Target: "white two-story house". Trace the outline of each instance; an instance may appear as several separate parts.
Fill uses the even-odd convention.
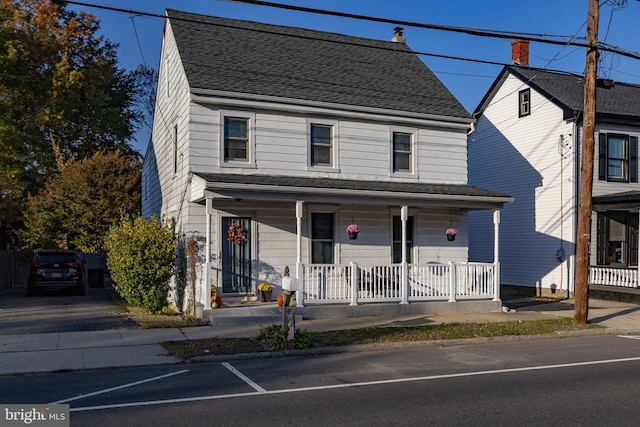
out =
[[[499,209],[512,200],[508,195],[467,185],[467,135],[473,118],[406,44],[399,28],[393,41],[374,40],[317,31],[199,15],[169,10],[164,31],[153,134],[143,166],[143,216],[158,215],[176,220],[178,233],[199,243],[196,298],[207,310],[211,284],[225,300],[255,298],[258,284],[270,283],[277,294],[286,266],[297,280],[299,307],[317,304],[343,304],[348,307],[371,302],[396,302],[407,307],[413,301],[485,300],[498,307],[498,248],[491,248],[489,263],[468,264],[468,211],[487,210],[492,213],[487,224],[498,235]],[[455,240],[447,240],[446,229],[456,228]],[[347,226],[356,224],[361,232],[349,235]]]
[[[516,291],[543,296],[568,297],[574,293],[575,259],[581,152],[583,133],[584,76],[563,72],[528,67],[528,41],[517,40],[512,43],[513,65],[504,67],[475,112],[476,128],[469,138],[469,183],[508,193],[514,197],[515,202],[504,207],[501,218],[502,287],[514,286]],[[598,79],[596,98],[596,124],[592,205],[589,283],[590,291],[607,289],[638,288],[638,213],[640,209],[640,184],[638,180],[638,137],[640,133],[640,86]],[[470,219],[471,231],[470,259],[478,261],[486,260],[486,250],[493,245],[493,236],[484,223],[483,214],[473,214]]]

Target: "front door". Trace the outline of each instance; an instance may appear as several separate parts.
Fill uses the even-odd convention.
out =
[[[223,217],[222,224],[222,294],[245,294],[252,292],[252,270],[251,247],[251,219],[246,217]]]

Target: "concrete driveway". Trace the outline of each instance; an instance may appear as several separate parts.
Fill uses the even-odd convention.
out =
[[[4,289],[0,295],[0,335],[34,334],[87,331],[98,331],[120,329],[138,329],[136,323],[126,317],[127,311],[114,302],[103,288],[88,288],[85,296],[80,296],[57,293],[27,298],[25,289]]]

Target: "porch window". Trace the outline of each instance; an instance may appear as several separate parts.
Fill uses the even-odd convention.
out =
[[[402,263],[402,222],[400,216],[393,216],[392,232],[393,234],[392,263]],[[414,225],[413,216],[408,216],[406,224],[407,229],[406,234],[406,261],[411,264],[412,261],[413,235]]]
[[[597,213],[597,265],[604,265],[637,266],[638,256],[638,214],[633,214],[626,212],[609,211]]]
[[[637,137],[633,136],[618,134],[609,134],[601,133],[599,136],[599,180],[615,182],[638,182],[637,141]]]
[[[408,133],[398,132],[393,132],[393,172],[412,172],[412,142],[411,144],[412,135]]]
[[[311,166],[332,166],[333,163],[332,125],[316,124],[311,124]]]
[[[334,213],[312,213],[311,218],[311,260],[313,264],[334,264]]]
[[[248,161],[248,146],[249,138],[248,134],[249,130],[249,119],[242,117],[224,117],[224,157],[225,161],[233,161],[235,160]]]
[[[523,90],[519,91],[519,117],[527,116],[531,114],[531,109],[530,88],[528,88]]]

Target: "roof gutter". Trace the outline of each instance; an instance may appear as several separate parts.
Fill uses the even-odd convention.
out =
[[[247,107],[254,108],[259,107],[265,109],[296,113],[309,113],[321,115],[335,116],[339,112],[340,116],[355,119],[376,120],[443,128],[465,130],[469,129],[475,120],[470,117],[465,118],[445,116],[359,106],[314,101],[271,96],[201,89],[192,89],[191,100],[197,103],[218,105],[238,108]]]

